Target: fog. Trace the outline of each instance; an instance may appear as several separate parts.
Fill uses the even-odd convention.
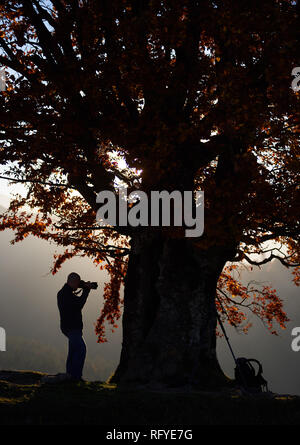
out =
[[[110,325],[106,325],[108,343],[98,344],[93,328],[103,306],[103,287],[109,276],[93,264],[91,260],[86,258],[74,258],[64,263],[62,267],[56,275],[50,275],[50,269],[53,263],[53,254],[62,251],[59,247],[31,236],[13,246],[9,242],[13,237],[13,231],[7,230],[0,233],[0,281],[1,285],[0,296],[0,326],[6,330],[7,342],[5,352],[0,352],[0,369],[31,369],[53,373],[64,372],[67,349],[67,340],[60,331],[56,295],[65,282],[67,274],[76,270],[83,279],[98,282],[98,289],[92,291],[83,310],[84,336],[87,346],[87,356],[83,378],[95,380],[105,380],[113,372],[119,361],[122,339],[121,320],[117,323],[120,327],[112,334]],[[225,325],[235,354],[239,357],[256,358],[262,362],[265,377],[268,381],[270,390],[280,393],[300,394],[299,370],[300,366],[300,353],[293,352],[291,348],[291,332],[294,326],[300,326],[300,310],[299,289],[292,282],[291,272],[274,259],[272,262],[252,272],[242,272],[242,281],[245,285],[249,280],[266,281],[278,290],[278,294],[284,301],[284,307],[290,320],[285,331],[279,328],[279,336],[272,335],[254,315],[250,316],[253,326],[247,335],[237,333],[234,328]],[[219,338],[217,344],[218,359],[225,373],[232,378],[234,370],[234,362],[224,338]]]

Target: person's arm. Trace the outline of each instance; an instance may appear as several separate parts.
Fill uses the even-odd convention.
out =
[[[85,288],[82,290],[82,294],[79,296],[78,297],[72,293],[72,304],[76,304],[75,305],[80,307],[81,309],[84,306],[88,297],[90,290],[89,288]]]
[[[80,297],[74,297],[77,299],[77,298],[81,301],[79,303],[81,308],[83,307],[86,302],[87,299],[90,291],[91,289],[88,288],[84,288]]]
[[[82,292],[81,296],[77,296],[73,293],[71,289],[64,289],[63,293],[61,294],[60,301],[60,306],[66,310],[68,310],[68,308],[77,307],[81,309],[84,305],[85,304],[90,291],[90,289],[86,288],[85,287]]]

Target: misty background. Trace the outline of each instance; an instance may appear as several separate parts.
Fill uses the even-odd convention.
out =
[[[87,346],[87,354],[83,377],[89,380],[106,380],[114,371],[119,361],[122,341],[122,324],[121,319],[117,321],[119,327],[112,333],[110,324],[106,324],[107,343],[98,344],[94,326],[103,306],[103,288],[108,279],[108,274],[96,267],[89,258],[74,258],[65,262],[57,274],[53,276],[49,271],[54,261],[53,254],[62,252],[62,248],[31,236],[12,246],[9,241],[15,236],[12,230],[0,232],[0,325],[6,332],[6,351],[0,352],[0,369],[33,370],[51,373],[65,372],[65,364],[67,352],[67,339],[59,330],[59,316],[56,299],[57,293],[65,283],[67,275],[73,271],[78,272],[83,280],[98,281],[98,289],[91,291],[83,311],[84,335]],[[251,280],[262,281],[276,289],[280,297],[284,302],[284,308],[290,320],[285,331],[278,328],[279,336],[271,335],[260,320],[249,313],[249,318],[253,325],[247,334],[239,333],[232,327],[224,324],[236,357],[256,358],[262,362],[263,374],[267,380],[271,391],[286,394],[300,394],[300,354],[291,350],[291,331],[296,326],[300,326],[300,308],[299,289],[293,284],[291,272],[275,259],[260,268],[256,268],[251,272],[241,271],[241,283],[246,284]],[[234,362],[224,337],[217,339],[217,352],[220,365],[229,377],[234,377]],[[0,195],[0,202],[6,205],[8,197]],[[4,207],[0,205],[0,213],[4,212]]]

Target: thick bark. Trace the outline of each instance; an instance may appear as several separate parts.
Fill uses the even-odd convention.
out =
[[[143,234],[133,238],[124,291],[123,338],[120,363],[110,381],[120,383],[161,383],[169,385],[181,385],[188,384],[209,387],[225,384],[226,379],[219,366],[216,355],[216,318],[215,297],[217,281],[226,261],[226,255],[216,247],[207,251],[199,251],[189,238],[177,239],[165,239],[159,234]]]

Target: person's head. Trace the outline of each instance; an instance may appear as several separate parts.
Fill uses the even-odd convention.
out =
[[[79,274],[73,272],[69,274],[67,279],[67,283],[73,290],[77,290],[79,286],[80,282],[80,278]]]

